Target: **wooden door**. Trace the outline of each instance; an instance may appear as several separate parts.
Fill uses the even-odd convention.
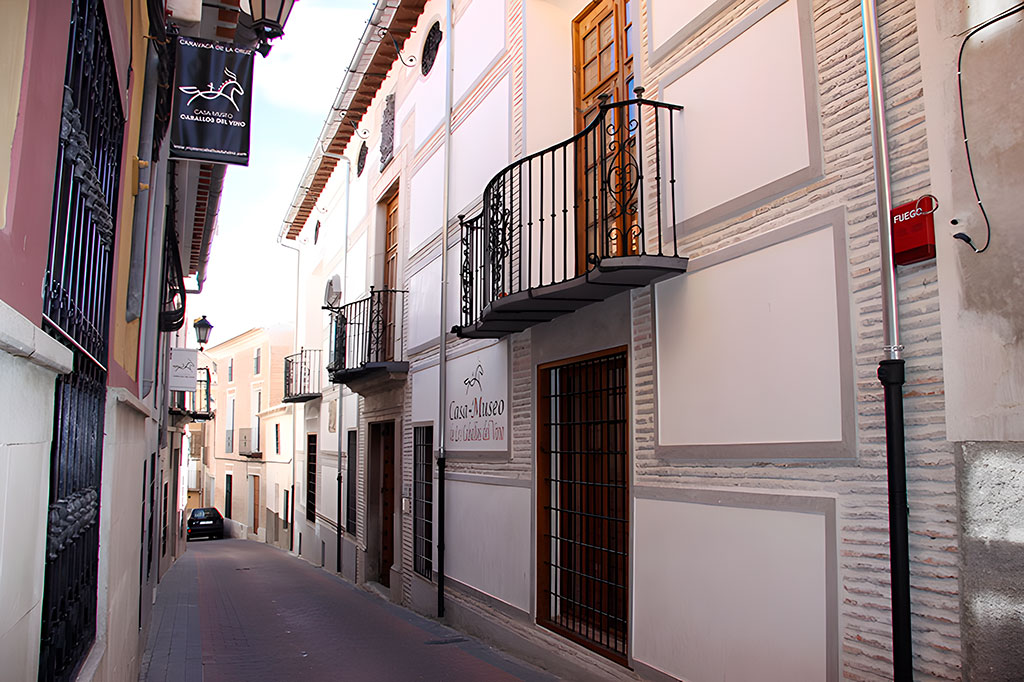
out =
[[[254,500],[252,513],[253,515],[252,523],[254,532],[258,533],[260,526],[261,507],[260,494],[260,476],[254,474],[253,479],[253,496]]]
[[[385,239],[385,253],[383,277],[383,286],[384,292],[379,303],[381,307],[381,361],[391,361],[394,357],[395,325],[395,294],[389,292],[398,289],[398,254],[399,232],[399,196],[397,192],[387,203],[386,208]]]
[[[394,562],[394,421],[381,424],[380,435],[381,479],[380,503],[381,517],[380,521],[381,539],[380,583],[385,586],[390,586],[390,569]]]
[[[576,145],[577,171],[577,232],[577,272],[586,272],[590,253],[600,257],[634,254],[639,252],[639,233],[629,209],[637,175],[630,159],[635,158],[636,140],[634,135],[635,107],[610,109],[604,123]],[[595,0],[573,22],[575,131],[580,132],[598,116],[602,101],[617,102],[633,97],[633,31],[630,16],[632,0]]]

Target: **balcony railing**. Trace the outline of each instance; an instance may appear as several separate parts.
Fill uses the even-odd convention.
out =
[[[283,402],[306,402],[321,396],[321,351],[317,349],[306,349],[285,358],[284,369],[285,384]]]
[[[687,260],[678,253],[676,196],[678,179],[674,135],[683,107],[639,98],[615,103],[602,103],[593,121],[570,139],[510,164],[489,182],[484,191],[482,214],[468,220],[462,215],[461,320],[455,332],[468,337],[501,337],[627,290],[685,271]]]
[[[212,418],[213,414],[212,404],[210,396],[210,387],[209,368],[201,367],[197,369],[196,391],[171,391],[169,409],[171,413],[190,416],[196,422],[206,421]]]
[[[404,375],[408,370],[408,363],[404,361],[401,318],[402,319],[405,292],[398,290],[371,290],[370,295],[366,298],[332,310],[332,327],[330,356],[327,368],[331,382],[349,384],[363,378],[384,377],[392,375]]]

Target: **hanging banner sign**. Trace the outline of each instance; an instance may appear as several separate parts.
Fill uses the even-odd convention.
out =
[[[233,45],[179,36],[175,71],[174,104],[172,110],[170,153],[174,157],[248,166],[250,140],[251,96],[254,50]]]
[[[454,451],[505,451],[508,447],[508,366],[507,343],[498,343],[489,347],[449,361],[447,375],[447,449]]]
[[[173,348],[170,351],[170,357],[168,378],[169,390],[176,391],[195,392],[197,387],[197,349]]]

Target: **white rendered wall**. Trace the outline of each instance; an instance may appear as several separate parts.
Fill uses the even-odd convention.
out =
[[[321,465],[321,477],[320,486],[317,504],[318,510],[322,515],[337,523],[338,511],[338,468],[336,464],[325,464]]]
[[[348,257],[344,292],[345,302],[352,302],[362,297],[368,292],[367,273],[367,238],[365,232],[353,244]]]
[[[416,251],[435,234],[439,232],[442,226],[444,179],[444,148],[441,147],[431,155],[427,161],[417,170],[410,181],[409,202],[409,217],[408,246],[410,255]]]
[[[651,50],[655,52],[664,46],[682,30],[696,20],[715,5],[722,5],[721,0],[648,0],[648,11],[650,18],[650,36]]]
[[[524,58],[525,154],[533,153],[571,137],[574,131],[573,94],[572,19],[588,4],[582,0],[525,0],[524,5]]]
[[[663,445],[839,441],[842,437],[841,363],[834,238],[831,226],[786,240],[659,284],[656,289],[659,442]]]
[[[42,368],[23,358],[0,351],[0,420],[0,600],[0,661],[4,661],[2,675],[11,679],[35,679],[38,667],[41,608],[46,538],[51,433],[53,414],[55,372]],[[0,337],[11,329],[0,329]]]
[[[343,397],[343,417],[342,421],[345,432],[357,428],[358,422],[358,405],[359,397],[356,393]],[[343,441],[347,444],[347,440]]]
[[[481,75],[486,67],[500,55],[505,46],[505,0],[475,0],[454,23],[455,40],[454,45],[453,93],[454,101],[458,102],[466,93],[470,87]]]
[[[414,146],[417,150],[442,123],[444,115],[447,44],[448,37],[445,33],[445,22],[443,16],[419,24],[420,40],[417,45],[417,58],[421,60],[423,52],[423,43],[434,21],[439,21],[443,39],[439,45],[433,67],[427,76],[423,76],[418,62],[416,66],[418,75],[416,84],[407,101],[414,103]]]
[[[407,335],[409,349],[438,338],[440,330],[440,316],[439,303],[441,295],[441,260],[439,256],[410,277],[407,287],[409,291],[408,298],[409,327]]]
[[[684,221],[803,169],[810,164],[806,103],[797,0],[789,0],[676,80],[665,81],[662,100],[685,106],[676,129],[676,174],[677,203]]]
[[[633,601],[633,658],[689,682],[717,682],[721,680],[757,680],[761,682],[813,682],[826,679],[826,630],[825,523],[823,515],[642,499],[635,500],[634,596]]]
[[[437,423],[438,415],[439,379],[439,368],[435,366],[420,370],[412,373],[412,421],[416,423],[431,422]]]
[[[100,511],[100,550],[97,583],[97,641],[85,662],[79,680],[131,679],[137,676],[141,664],[138,648],[139,619],[138,615],[140,562],[139,531],[143,462],[158,445],[157,424],[144,412],[146,408],[123,389],[107,389]],[[175,508],[168,497],[166,555],[162,553],[161,533],[162,515],[156,519],[155,549],[158,569],[172,558],[172,549],[179,530]],[[159,475],[167,477],[177,464],[163,461],[172,452],[166,448],[158,458]],[[156,494],[161,497],[164,483],[169,483],[173,495],[173,481],[163,477]],[[169,437],[176,438],[179,434],[169,433]]]
[[[530,609],[531,542],[531,490],[527,488],[475,483],[461,480],[448,480],[446,492],[446,573],[456,580],[525,611]]]
[[[509,80],[507,76],[497,83],[465,121],[452,134],[452,158],[450,218],[465,211],[474,200],[482,194],[486,185],[500,169],[509,163],[510,125]]]

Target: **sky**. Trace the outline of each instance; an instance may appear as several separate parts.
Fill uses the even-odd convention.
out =
[[[268,57],[255,56],[249,166],[229,166],[221,199],[217,232],[213,240],[203,293],[187,295],[187,325],[204,314],[213,325],[209,345],[216,345],[255,327],[294,324],[295,306],[296,253],[276,243],[281,226],[349,63],[374,5],[373,0],[298,0],[285,26],[285,36],[275,41]],[[195,286],[193,277],[187,281],[190,288]]]

